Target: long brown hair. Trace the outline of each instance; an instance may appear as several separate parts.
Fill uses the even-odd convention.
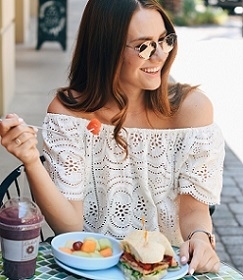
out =
[[[106,103],[108,99],[114,99],[120,108],[120,112],[112,118],[111,123],[115,126],[114,131],[114,136],[118,144],[125,149],[127,155],[127,143],[119,134],[125,119],[128,105],[126,97],[119,88],[119,77],[121,65],[121,58],[125,48],[127,35],[129,24],[134,13],[140,7],[157,10],[162,16],[168,34],[175,32],[174,27],[167,15],[157,0],[89,0],[85,8],[82,18],[77,38],[76,47],[74,51],[69,74],[69,87],[58,89],[57,96],[63,105],[72,110],[78,111],[93,112],[103,107]],[[174,89],[171,93],[168,89],[168,82],[170,69],[177,52],[177,43],[170,53],[163,67],[161,74],[162,81],[160,86],[157,90],[147,91],[150,93],[144,95],[146,108],[152,110],[165,116],[170,116],[179,108],[181,97],[175,98]],[[74,98],[72,94],[71,90],[74,90],[80,94]],[[171,102],[170,97],[172,93],[175,102]]]

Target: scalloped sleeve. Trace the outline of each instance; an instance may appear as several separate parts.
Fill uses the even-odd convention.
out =
[[[220,203],[220,196],[222,188],[223,163],[225,154],[225,145],[223,136],[218,126],[215,125],[206,127],[198,133],[197,128],[193,130],[193,140],[190,146],[187,158],[183,163],[178,179],[179,185],[179,194],[189,194],[198,200],[210,205]]]

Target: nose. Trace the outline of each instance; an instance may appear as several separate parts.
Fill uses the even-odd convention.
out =
[[[156,48],[156,49],[154,54],[152,55],[150,59],[154,59],[162,61],[166,59],[168,57],[168,53],[165,53],[162,48],[160,44],[158,42]]]

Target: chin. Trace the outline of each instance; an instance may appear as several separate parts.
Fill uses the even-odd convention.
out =
[[[154,90],[158,89],[161,85],[161,80],[159,80],[159,81],[155,83],[156,82],[154,82],[149,85],[148,84],[145,86],[144,87],[145,90]]]
[[[153,86],[149,87],[145,87],[144,90],[149,90],[150,91],[157,90],[160,86],[159,84],[158,86],[154,87],[156,86],[151,87]]]

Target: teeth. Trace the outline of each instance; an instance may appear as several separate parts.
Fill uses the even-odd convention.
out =
[[[141,69],[145,72],[150,73],[154,73],[159,71],[161,69],[158,67],[156,68],[147,68]]]

